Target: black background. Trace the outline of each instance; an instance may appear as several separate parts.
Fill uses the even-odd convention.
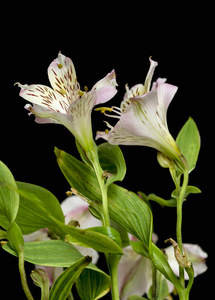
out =
[[[49,189],[62,201],[65,197],[65,192],[70,188],[57,166],[53,151],[54,145],[78,157],[73,136],[61,125],[40,125],[35,123],[33,117],[29,117],[24,109],[25,101],[18,96],[19,88],[13,85],[18,81],[24,84],[38,83],[48,85],[47,68],[51,61],[56,58],[59,51],[73,60],[79,83],[90,88],[114,68],[116,72],[119,92],[109,105],[119,105],[124,94],[124,87],[127,82],[131,88],[135,83],[143,83],[149,67],[149,56],[159,63],[154,76],[154,80],[160,77],[165,77],[169,83],[176,85],[179,89],[168,110],[168,124],[171,134],[175,137],[190,115],[195,119],[200,132],[202,145],[197,167],[190,176],[190,184],[199,187],[203,194],[191,196],[184,205],[183,224],[183,241],[200,245],[209,255],[208,262],[209,270],[195,279],[191,294],[191,299],[209,298],[213,292],[210,279],[212,274],[212,247],[214,233],[213,194],[214,144],[214,115],[214,87],[213,34],[210,7],[204,6],[183,6],[178,4],[161,6],[155,4],[133,3],[119,8],[116,3],[105,3],[101,6],[83,5],[75,5],[69,2],[62,2],[48,7],[41,5],[5,7],[6,17],[1,22],[1,74],[1,112],[0,125],[1,139],[0,158],[12,171],[16,180],[37,184]],[[156,160],[156,150],[147,148],[122,146],[122,150],[127,164],[127,175],[120,185],[135,192],[140,190],[148,194],[152,192],[168,199],[174,187],[168,172],[160,167]],[[16,296],[25,299],[19,281],[17,259],[0,250],[2,285],[7,286],[8,299],[12,299]],[[165,247],[164,240],[170,237],[175,238],[175,210],[171,208],[162,209],[154,203],[154,230],[159,236],[158,247]],[[92,113],[94,132],[105,129],[104,117],[97,112]],[[39,300],[39,289],[33,286],[29,280],[30,285]],[[30,273],[32,266],[26,264],[27,272]],[[108,119],[110,123],[114,124],[114,119]],[[8,289],[8,281],[12,285]]]

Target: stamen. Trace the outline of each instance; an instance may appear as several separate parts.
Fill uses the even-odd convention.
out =
[[[61,69],[63,68],[63,65],[62,64],[58,64],[58,68]]]
[[[120,119],[121,113],[120,116],[118,116],[107,114],[104,112],[104,115],[109,117],[114,118]],[[118,114],[119,114],[119,113],[118,112]]]
[[[106,122],[107,127],[111,129],[115,128],[114,127],[110,125],[107,121],[104,121],[105,124]]]
[[[79,96],[83,96],[85,92],[84,92],[80,90],[78,92]]]
[[[101,113],[105,114],[106,111],[112,112],[114,110],[112,108],[104,107],[99,107],[101,108],[96,108],[95,111],[101,111]]]

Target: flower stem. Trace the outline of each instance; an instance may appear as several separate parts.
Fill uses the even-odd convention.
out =
[[[120,300],[119,296],[118,279],[118,266],[120,258],[120,255],[112,253],[108,253],[110,254],[106,254],[106,258],[108,265],[109,270],[111,279],[111,288],[112,300]]]
[[[179,246],[181,253],[183,253],[182,238],[182,207],[185,195],[187,188],[189,176],[188,174],[188,170],[186,168],[183,175],[184,175],[183,182],[177,201],[177,220],[176,229],[177,243]],[[184,287],[184,268],[180,267],[179,268],[179,279],[183,287]]]
[[[28,300],[34,300],[34,299],[29,289],[27,282],[25,270],[24,265],[24,255],[23,251],[20,251],[18,258],[18,263],[20,275],[22,286],[26,296]]]
[[[104,226],[110,227],[110,222],[108,205],[107,188],[107,187],[105,184],[103,177],[103,171],[100,165],[98,155],[93,150],[92,152],[92,157],[91,161],[93,165],[94,170],[98,181],[102,197],[103,213],[104,216],[103,223]]]

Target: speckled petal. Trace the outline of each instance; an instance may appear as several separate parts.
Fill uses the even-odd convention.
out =
[[[30,85],[23,85],[19,84],[17,85],[21,88],[20,95],[20,96],[30,102],[38,105],[51,110],[54,111],[62,113],[67,113],[68,108],[68,104],[66,100],[65,102],[65,97],[61,95],[58,95],[54,90],[49,87],[42,85],[34,85],[36,84]]]
[[[59,53],[57,58],[51,63],[48,69],[48,75],[51,85],[56,92],[61,95],[63,94],[66,98],[68,103],[71,104],[74,100],[78,99],[79,85],[77,81],[75,69],[72,60],[69,58],[64,56],[63,54]]]

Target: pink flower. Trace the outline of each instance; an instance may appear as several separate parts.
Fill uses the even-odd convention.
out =
[[[152,270],[150,262],[147,258],[138,254],[133,250],[131,246],[128,246],[123,249],[124,254],[121,259],[119,263],[118,274],[118,279],[120,295],[120,300],[127,300],[129,296],[133,295],[142,296],[145,294],[147,294],[152,284]],[[198,245],[188,244],[184,244],[188,259],[192,263],[194,270],[194,275],[195,277],[201,274],[207,270],[207,267],[205,261],[207,257],[207,253],[202,250]],[[168,248],[164,249],[168,259],[168,261],[174,273],[178,276],[178,264],[175,258],[174,253],[173,246],[169,246]],[[172,283],[167,280],[168,289],[171,294],[174,288]],[[157,239],[157,236],[153,233],[153,239],[155,243]],[[185,271],[185,279],[188,280],[188,276]]]
[[[101,221],[97,219],[92,216],[88,209],[88,204],[81,199],[77,196],[71,196],[66,199],[61,203],[61,207],[63,212],[65,216],[65,223],[68,224],[71,220],[78,221],[81,228],[87,228],[97,226],[102,226]],[[45,228],[28,235],[23,236],[25,242],[41,241],[50,240],[48,229]],[[45,270],[49,278],[50,284],[51,286],[59,275],[63,272],[63,268],[59,267],[50,267],[46,266],[36,265],[36,269],[37,268]],[[92,257],[92,263],[96,264],[98,260],[99,256],[98,252],[93,249],[74,245],[79,252],[84,256],[88,255]]]
[[[17,84],[21,89],[20,96],[33,104],[33,108],[30,104],[26,104],[25,108],[35,115],[37,123],[58,123],[62,124],[70,130],[84,150],[93,147],[92,129],[91,122],[91,113],[94,106],[98,104],[106,102],[112,98],[117,93],[116,86],[117,86],[116,77],[114,70],[105,77],[96,83],[88,93],[86,87],[84,92],[80,90],[80,86],[77,81],[75,69],[71,59],[59,53],[57,58],[51,63],[48,69],[48,75],[52,88],[39,84],[27,85]]]
[[[168,107],[174,96],[178,87],[165,83],[166,79],[159,78],[153,85],[151,91],[150,89],[151,81],[157,62],[150,59],[150,68],[146,77],[145,84],[138,84],[130,89],[126,85],[126,92],[120,108],[115,107],[109,108],[103,107],[95,110],[101,110],[105,115],[114,117],[120,119],[113,128],[108,122],[107,125],[110,129],[110,131],[100,132],[97,133],[97,138],[101,137],[108,141],[110,144],[117,145],[140,145],[154,148],[161,152],[168,157],[174,160],[180,160],[181,154],[179,149],[175,141],[169,132],[166,117]],[[106,111],[115,112],[115,115],[106,114]]]

